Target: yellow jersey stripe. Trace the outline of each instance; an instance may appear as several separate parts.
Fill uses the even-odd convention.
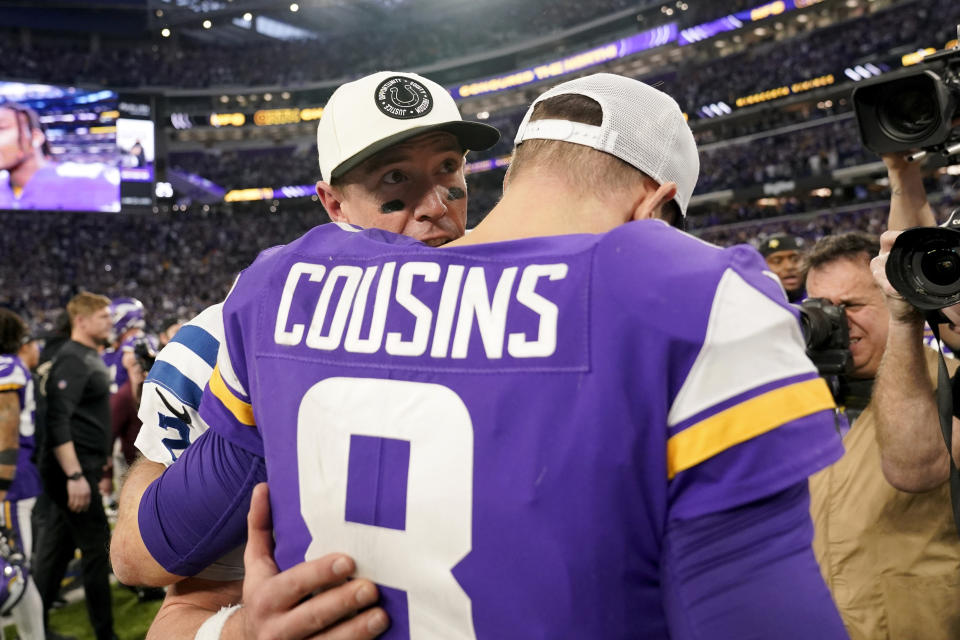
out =
[[[0,392],[20,389],[24,387],[24,384],[12,383],[0,385]]]
[[[229,389],[222,378],[218,366],[214,368],[209,384],[211,391],[222,403],[240,423],[250,426],[256,426],[252,406],[236,397]]]
[[[667,443],[667,462],[668,478],[672,479],[676,474],[690,468],[727,449],[792,421],[823,410],[835,408],[835,404],[826,382],[821,377],[778,388],[750,399],[711,416],[691,426],[670,438]]]

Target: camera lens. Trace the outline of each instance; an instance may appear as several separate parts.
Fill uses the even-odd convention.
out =
[[[952,249],[937,248],[926,252],[921,259],[920,266],[922,275],[931,282],[942,287],[948,286],[960,280],[960,257]]]
[[[922,140],[936,130],[940,123],[940,113],[933,86],[926,78],[920,77],[906,80],[891,88],[887,96],[880,105],[877,114],[880,125],[889,136],[906,142],[913,140]]]

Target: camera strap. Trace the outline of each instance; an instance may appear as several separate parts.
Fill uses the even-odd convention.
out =
[[[953,401],[952,386],[943,353],[938,323],[943,320],[941,315],[938,311],[926,315],[928,323],[936,341],[939,356],[937,390],[937,401],[941,430],[947,450],[949,463],[949,478],[951,497],[951,504],[956,528],[960,536],[960,473],[955,463],[952,451],[952,423],[954,410]]]

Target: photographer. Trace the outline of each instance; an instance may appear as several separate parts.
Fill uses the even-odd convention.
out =
[[[923,492],[934,490],[947,496],[946,482],[949,471],[949,461],[940,428],[935,395],[931,387],[927,386],[923,374],[923,361],[929,358],[929,351],[923,345],[924,318],[921,312],[904,300],[888,281],[885,270],[889,252],[902,229],[912,226],[935,226],[935,219],[924,192],[920,166],[906,163],[901,157],[884,157],[891,176],[892,205],[889,229],[881,238],[881,253],[872,263],[873,274],[884,293],[891,319],[886,352],[878,375],[876,397],[883,417],[878,426],[883,472],[889,482],[902,491]],[[958,434],[960,422],[954,416],[953,425],[954,458],[958,459]],[[956,324],[960,323],[960,309],[948,308],[942,311]],[[954,400],[960,397],[956,375],[954,381]]]
[[[807,294],[843,306],[847,317],[853,361],[852,371],[844,381],[846,414],[852,426],[842,438],[846,452],[840,461],[810,478],[811,508],[815,529],[814,552],[852,639],[905,638],[936,640],[960,637],[960,613],[955,605],[960,599],[960,550],[952,522],[948,488],[921,495],[903,492],[885,480],[878,439],[882,445],[891,414],[887,401],[889,380],[882,380],[878,371],[898,354],[884,350],[900,329],[900,316],[889,313],[885,294],[872,278],[870,260],[880,250],[876,238],[858,232],[823,238],[808,254]],[[905,382],[893,382],[905,398],[929,397],[933,416],[928,428],[937,435],[933,393],[937,367],[936,353],[921,346],[922,321],[916,325],[916,352],[908,375],[904,363],[897,364],[898,373],[909,376],[914,383],[909,391]],[[902,224],[929,209],[917,197],[910,177],[892,165],[891,180],[894,190],[891,219]]]

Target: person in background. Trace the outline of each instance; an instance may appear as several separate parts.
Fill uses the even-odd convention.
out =
[[[843,306],[847,317],[854,368],[849,380],[850,398],[842,399],[851,428],[843,437],[845,453],[839,461],[811,478],[811,510],[815,526],[814,551],[852,640],[915,638],[925,640],[954,640],[960,636],[960,541],[953,521],[947,476],[948,458],[939,427],[934,399],[938,365],[937,352],[922,345],[923,319],[883,282],[877,253],[889,251],[894,233],[886,232],[882,246],[876,237],[854,232],[822,238],[808,253],[807,293]],[[888,229],[934,224],[934,217],[926,198],[919,167],[898,156],[884,156],[892,188]],[[955,372],[959,362],[947,360],[948,371]],[[954,445],[957,441],[957,422],[954,418]]]
[[[67,305],[72,328],[70,338],[58,351],[46,381],[47,416],[45,437],[38,458],[44,489],[37,506],[43,522],[37,537],[34,575],[43,601],[45,623],[69,561],[77,547],[82,553],[81,567],[87,612],[97,640],[113,640],[113,618],[109,580],[110,570],[108,552],[110,530],[97,487],[110,452],[110,375],[98,352],[111,336],[112,324],[109,298],[81,291]]]
[[[39,474],[31,458],[35,448],[35,407],[34,384],[31,372],[39,362],[39,348],[36,340],[30,336],[26,325],[18,315],[0,307],[0,503],[0,521],[11,548],[22,554],[29,567],[33,552],[32,513],[38,496],[42,490]],[[44,640],[43,602],[29,571],[23,597],[11,612],[21,640]]]
[[[776,274],[784,288],[791,303],[798,303],[805,297],[801,250],[803,245],[803,239],[789,234],[777,234],[767,238],[760,243],[759,250],[764,257],[769,268]]]

